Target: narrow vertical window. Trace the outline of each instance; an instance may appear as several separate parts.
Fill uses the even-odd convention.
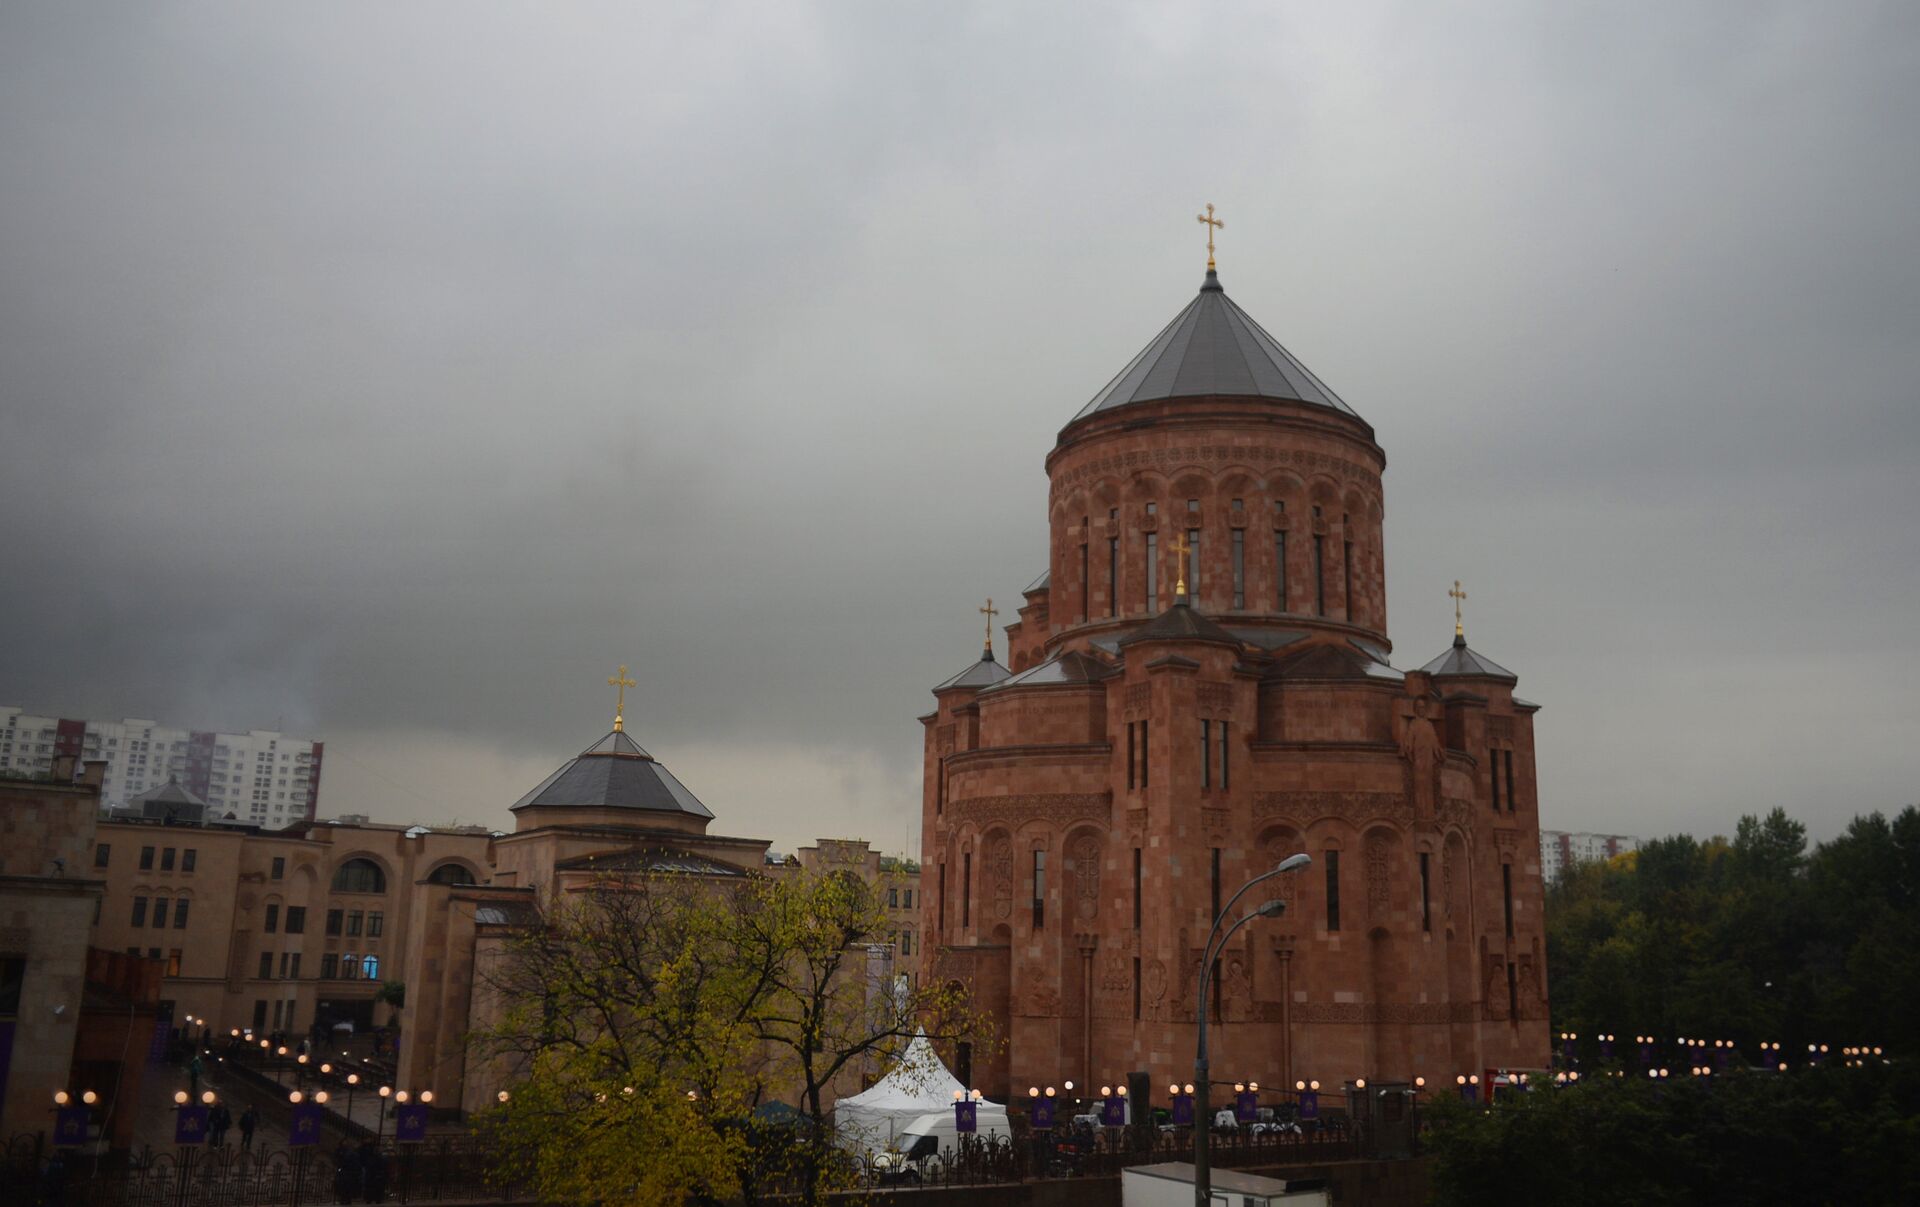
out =
[[[265,933],[275,933],[278,928],[278,924],[280,907],[278,903],[268,903],[265,909],[263,929]]]
[[[1489,748],[1489,761],[1492,807],[1497,814],[1501,809],[1501,800],[1499,751],[1494,748]]]
[[[1083,538],[1079,548],[1079,569],[1078,584],[1080,596],[1079,621],[1085,622],[1092,614],[1090,602],[1091,586],[1089,551],[1089,517],[1083,517],[1081,528]]]
[[[1245,534],[1243,529],[1235,528],[1232,533],[1231,544],[1232,572],[1232,607],[1236,610],[1244,610],[1245,606]]]
[[[1126,759],[1127,763],[1127,788],[1131,791],[1137,787],[1136,759],[1137,759],[1136,729],[1137,723],[1130,721],[1126,723],[1127,741]]]
[[[137,896],[132,899],[131,925],[136,928],[145,926],[148,903],[148,898],[141,896]]]
[[[176,848],[163,848],[161,855],[161,871],[171,871],[175,868]]]
[[[961,889],[962,897],[962,928],[970,926],[971,880],[971,852],[963,853],[963,872]]]
[[[937,909],[938,917],[937,922],[939,930],[944,934],[946,923],[948,897],[947,884],[947,867],[942,861],[938,866],[938,896]]]
[[[1514,919],[1511,870],[1513,866],[1509,863],[1502,863],[1502,880],[1505,923],[1505,935],[1510,938],[1514,936]]]
[[[1327,614],[1324,574],[1325,537],[1316,534],[1313,539],[1316,606],[1316,614],[1323,617]]]
[[[1141,929],[1143,912],[1142,879],[1142,849],[1137,847],[1132,850],[1133,920],[1133,929],[1137,931]]]
[[[1142,990],[1141,985],[1141,958],[1135,955],[1132,960],[1133,982],[1133,1017],[1136,1021],[1141,1018]]]
[[[1219,777],[1219,786],[1222,791],[1226,790],[1230,787],[1229,778],[1229,757],[1228,722],[1222,721],[1218,723]]]
[[[1355,620],[1354,603],[1354,574],[1353,543],[1347,540],[1343,545],[1343,583],[1345,599],[1345,619],[1351,623]]]
[[[1212,751],[1211,746],[1211,722],[1203,718],[1200,722],[1200,742],[1201,786],[1204,791],[1211,788]]]
[[[1034,930],[1044,929],[1046,886],[1046,851],[1036,849],[1032,854],[1032,926]]]
[[[1508,811],[1513,812],[1517,810],[1517,792],[1515,788],[1516,781],[1514,776],[1513,755],[1511,747],[1503,751],[1505,778],[1507,789]]]
[[[1187,529],[1186,537],[1188,545],[1186,577],[1189,601],[1197,599],[1200,593],[1200,529]]]
[[[1430,854],[1422,851],[1419,855],[1419,868],[1421,897],[1422,931],[1431,931],[1430,896]]]
[[[155,928],[166,928],[169,904],[169,898],[160,897],[154,899],[153,907],[152,924]]]
[[[1325,852],[1326,858],[1325,878],[1326,882],[1326,908],[1327,930],[1333,932],[1340,930],[1339,850],[1329,850]]]
[[[1149,533],[1145,535],[1144,590],[1144,607],[1149,614],[1157,612],[1157,533]]]
[[[944,772],[945,756],[936,758],[936,815],[942,814],[944,807]]]
[[[1284,612],[1288,610],[1287,590],[1288,586],[1287,565],[1287,544],[1285,531],[1275,530],[1274,535],[1275,585],[1275,607],[1277,611]]]
[[[1147,787],[1149,782],[1150,750],[1150,722],[1143,719],[1140,723],[1140,785],[1143,789]]]
[[[1221,848],[1211,848],[1211,917],[1217,919],[1220,913],[1221,905]]]
[[[1106,599],[1106,616],[1113,617],[1117,615],[1119,543],[1118,536],[1108,538],[1107,594]]]
[[[188,923],[189,907],[189,899],[182,898],[175,902],[174,917],[174,929],[185,929]]]

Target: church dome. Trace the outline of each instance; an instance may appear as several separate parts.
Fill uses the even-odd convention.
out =
[[[714,815],[662,765],[618,728],[563,765],[509,808],[514,813],[527,809],[597,810],[640,815],[674,815],[706,821]]]
[[[1120,373],[1074,416],[1073,422],[1135,403],[1202,396],[1271,398],[1327,408],[1359,420],[1359,416],[1340,397],[1225,294],[1216,271],[1209,269],[1197,295]]]

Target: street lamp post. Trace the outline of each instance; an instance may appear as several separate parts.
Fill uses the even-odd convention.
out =
[[[1303,852],[1288,857],[1271,870],[1248,881],[1229,900],[1214,921],[1199,970],[1198,1023],[1195,1064],[1195,1111],[1194,1154],[1196,1207],[1210,1207],[1211,1193],[1209,1152],[1211,1123],[1207,1025],[1208,995],[1213,965],[1221,950],[1239,929],[1258,917],[1277,917],[1284,911],[1285,901],[1281,899],[1268,900],[1250,913],[1237,919],[1221,934],[1221,929],[1240,898],[1253,886],[1278,875],[1298,870],[1310,864],[1311,857]]]

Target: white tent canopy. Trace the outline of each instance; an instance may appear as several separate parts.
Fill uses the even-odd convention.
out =
[[[842,1145],[870,1153],[884,1150],[900,1131],[919,1116],[953,1109],[955,1092],[965,1089],[940,1059],[922,1029],[915,1034],[901,1058],[890,1071],[868,1090],[837,1101],[834,1120]],[[984,1133],[991,1118],[1005,1122],[1005,1106],[983,1101],[978,1104],[978,1119]]]

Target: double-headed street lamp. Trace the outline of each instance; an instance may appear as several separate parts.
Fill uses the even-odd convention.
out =
[[[1304,852],[1287,857],[1273,869],[1248,881],[1235,893],[1213,922],[1199,972],[1198,1021],[1194,1082],[1195,1090],[1194,1154],[1196,1207],[1210,1207],[1211,1195],[1209,1155],[1210,1130],[1212,1122],[1209,1104],[1209,1067],[1207,1045],[1208,994],[1213,966],[1221,951],[1239,929],[1256,918],[1281,916],[1285,908],[1285,900],[1277,898],[1265,902],[1249,913],[1233,921],[1222,934],[1221,929],[1241,897],[1253,886],[1273,877],[1298,870],[1311,864],[1311,857]]]

